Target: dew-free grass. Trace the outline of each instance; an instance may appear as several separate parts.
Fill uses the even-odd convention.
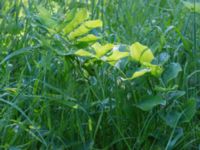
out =
[[[61,0],[57,1],[9,0],[0,0],[0,109],[0,149],[107,149],[167,149],[198,149],[200,141],[199,136],[199,99],[200,93],[199,70],[200,66],[199,61],[200,52],[199,35],[199,1],[159,0],[134,1],[130,0],[107,0],[67,1]]]

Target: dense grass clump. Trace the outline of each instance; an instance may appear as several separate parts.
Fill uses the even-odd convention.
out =
[[[196,0],[189,1],[171,0],[70,0],[0,0],[0,150],[47,149],[89,149],[93,150],[106,149],[110,150],[135,149],[153,150],[192,149],[199,149],[200,145],[199,109],[200,95],[200,2]]]

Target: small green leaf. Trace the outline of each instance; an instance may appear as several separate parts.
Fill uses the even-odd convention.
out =
[[[177,77],[180,71],[182,71],[182,69],[179,63],[172,63],[168,65],[163,74],[163,78],[165,82],[166,83],[167,83],[171,80]]]
[[[178,87],[178,85],[174,85],[173,87],[165,87],[157,86],[156,84],[155,89],[156,91],[161,92],[172,92],[170,91],[177,92],[172,90],[176,90]]]
[[[149,96],[144,98],[136,105],[136,106],[143,110],[144,111],[149,111],[155,107],[155,106],[160,105],[166,105],[166,102],[162,97],[158,96]]]
[[[142,63],[145,62],[150,63],[154,58],[154,56],[152,52],[148,47],[143,45],[138,42],[137,42],[133,44],[132,44],[130,48],[130,54],[132,58],[136,61],[138,61]]]

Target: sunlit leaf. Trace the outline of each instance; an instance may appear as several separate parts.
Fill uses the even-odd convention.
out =
[[[102,21],[100,20],[93,20],[91,21],[87,21],[85,22],[79,27],[69,34],[68,38],[71,40],[72,40],[78,37],[87,33],[93,29],[95,28],[102,27]]]
[[[100,43],[96,43],[92,45],[92,49],[93,48],[95,52],[97,57],[101,57],[111,50],[113,50],[111,49],[115,46],[114,45],[109,43],[110,44],[101,45]]]
[[[99,20],[94,20],[86,21],[84,24],[87,28],[92,29],[100,27],[102,27],[103,24],[101,20],[97,19]]]
[[[77,42],[91,42],[96,41],[100,38],[92,34],[89,34],[77,40]]]
[[[152,52],[148,47],[143,45],[138,42],[137,42],[133,44],[132,44],[130,48],[130,54],[132,58],[136,61],[142,62],[140,63],[146,62],[150,63],[154,58],[154,56]]]
[[[132,77],[128,78],[122,78],[122,80],[131,80],[142,76],[151,71],[150,69],[142,69],[133,73]]]
[[[89,15],[88,11],[86,9],[82,8],[83,9],[79,9],[72,20],[70,21],[72,22],[70,22],[65,26],[63,30],[65,35],[66,34],[67,34],[73,30],[79,25],[87,19],[88,19]]]
[[[74,53],[74,54],[78,56],[91,57],[95,56],[91,53],[87,51],[81,49],[77,51]]]
[[[121,59],[126,57],[130,55],[129,54],[128,52],[121,52],[117,50],[114,50],[111,55],[106,58],[106,62],[107,61],[113,64],[114,64]]]
[[[146,67],[148,68],[152,71],[150,71],[153,76],[157,77],[161,76],[162,72],[163,74],[163,70],[162,66],[150,64],[151,63],[141,63]]]
[[[148,69],[143,69],[139,71],[137,71],[133,74],[132,79],[140,77],[149,72],[151,71]]]

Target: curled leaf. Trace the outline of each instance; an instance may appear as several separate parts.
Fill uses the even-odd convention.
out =
[[[146,62],[150,63],[154,58],[154,56],[152,52],[148,47],[143,45],[138,42],[137,42],[133,44],[132,44],[130,48],[130,54],[132,58],[136,61],[142,62],[140,63]]]

